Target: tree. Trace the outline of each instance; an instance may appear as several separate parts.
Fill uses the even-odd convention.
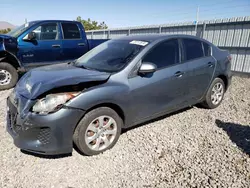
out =
[[[105,23],[105,22],[98,23],[97,21],[94,21],[89,18],[86,20],[82,19],[79,15],[76,20],[77,20],[77,21],[82,23],[86,31],[87,30],[92,30],[103,29],[107,29],[108,27]]]
[[[0,30],[0,34],[5,34],[11,31],[11,29],[9,28],[5,29]]]

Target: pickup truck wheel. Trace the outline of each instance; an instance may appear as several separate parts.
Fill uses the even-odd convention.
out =
[[[11,88],[15,86],[18,80],[18,75],[17,71],[13,66],[8,63],[3,62],[1,63],[0,64],[0,90],[10,89]]]
[[[205,99],[205,100],[201,105],[206,108],[211,109],[218,107],[221,103],[223,99],[225,91],[225,84],[223,80],[219,78],[215,78],[211,85],[210,86],[206,94]]]
[[[77,126],[73,136],[73,140],[75,144],[80,151],[81,152],[86,155],[96,155],[101,153],[113,147],[116,143],[120,135],[123,122],[122,120],[116,112],[110,108],[106,107],[101,107],[93,110],[87,113],[82,119]]]

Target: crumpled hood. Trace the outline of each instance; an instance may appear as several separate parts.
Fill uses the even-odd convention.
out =
[[[7,51],[13,53],[11,54],[16,54],[17,50],[18,42],[17,44],[17,39],[14,37],[13,37],[6,35],[0,34],[0,51]]]
[[[108,79],[110,75],[109,73],[102,72],[80,68],[67,63],[52,65],[34,69],[28,72],[20,79],[14,90],[24,97],[30,99],[36,99],[40,95],[52,89],[64,86],[76,85],[81,83],[95,81],[104,81]]]
[[[8,36],[10,35],[0,34],[0,38],[5,39],[9,39],[14,37]]]

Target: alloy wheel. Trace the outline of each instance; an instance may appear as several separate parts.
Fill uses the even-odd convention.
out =
[[[116,136],[117,132],[117,124],[115,120],[112,117],[108,116],[99,116],[90,123],[87,128],[85,134],[85,141],[87,146],[92,150],[96,151],[100,151],[105,149],[110,146],[113,142]]]
[[[224,92],[224,88],[222,84],[223,83],[216,83],[213,87],[212,89],[211,100],[214,105],[216,105],[220,103],[223,97]]]

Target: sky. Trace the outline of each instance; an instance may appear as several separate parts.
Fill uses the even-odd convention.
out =
[[[104,21],[108,26],[110,28],[114,28],[160,24],[174,23],[179,22],[192,21],[196,20],[197,7],[199,6],[199,16],[198,20],[202,20],[215,19],[240,16],[250,16],[250,0],[171,0],[88,0],[90,1],[82,0],[33,0],[0,0],[0,21],[6,21],[16,25],[20,25],[24,23],[25,19],[29,21],[47,19],[75,20],[77,16],[81,16],[84,19],[91,19],[100,22]]]

